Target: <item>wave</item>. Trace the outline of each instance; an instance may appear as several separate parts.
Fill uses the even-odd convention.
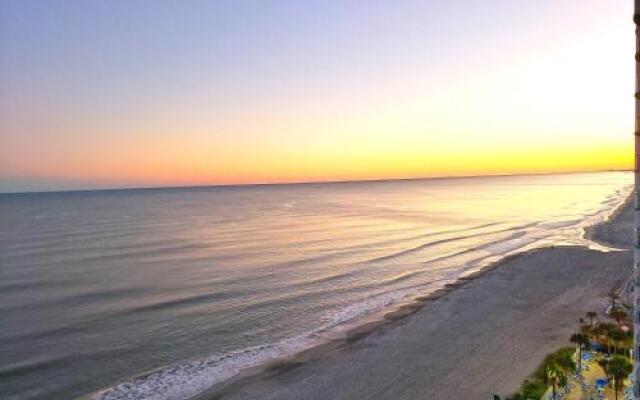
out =
[[[571,220],[569,221],[555,221],[543,222],[538,224],[538,227],[547,229],[551,229],[564,228],[578,225],[581,221],[582,220]]]
[[[270,361],[291,356],[333,339],[333,329],[346,323],[354,321],[383,310],[388,306],[406,301],[414,295],[423,294],[431,288],[442,287],[446,281],[438,281],[386,293],[362,302],[333,311],[327,312],[323,318],[326,322],[319,327],[303,334],[284,339],[276,343],[250,347],[221,355],[214,355],[202,360],[192,361],[153,371],[112,387],[93,394],[89,398],[93,400],[182,400],[196,395],[234,376],[244,370],[262,365]]]
[[[448,277],[427,283],[417,284],[397,290],[392,290],[369,299],[334,310],[328,311],[322,319],[324,323],[319,327],[303,334],[285,339],[275,343],[250,347],[221,355],[214,355],[204,359],[188,362],[157,370],[137,377],[129,381],[101,391],[89,397],[94,400],[182,400],[196,395],[219,383],[231,378],[244,370],[262,365],[276,359],[289,357],[330,340],[347,324],[361,321],[365,317],[390,311],[394,305],[399,306],[406,303],[419,295],[425,295],[454,281],[461,271],[453,270]],[[419,275],[425,271],[414,271],[399,274],[382,282],[377,286],[384,286],[406,280]],[[511,241],[526,235],[525,231],[518,231],[492,244]],[[482,248],[484,245],[448,256],[457,256],[463,253]],[[486,258],[488,256],[480,256],[476,261]],[[522,227],[528,227],[536,224],[528,224]]]
[[[537,236],[529,235],[527,238],[527,232],[517,232],[503,240],[479,246],[480,248],[493,254],[502,255],[513,252],[539,241],[541,239],[551,235],[535,235]]]
[[[347,325],[359,323],[366,317],[380,314],[439,288],[472,270],[482,267],[481,262],[487,260],[496,262],[506,257],[543,244],[547,239],[561,239],[561,234],[568,232],[577,232],[586,225],[594,223],[593,216],[600,220],[608,218],[624,200],[627,190],[623,190],[606,199],[597,211],[585,213],[583,220],[575,219],[560,221],[539,221],[518,226],[431,241],[408,249],[368,260],[363,263],[380,262],[416,252],[435,245],[483,236],[509,232],[505,237],[425,261],[421,264],[434,263],[479,251],[478,256],[455,268],[439,280],[410,286],[397,290],[393,289],[366,300],[327,312],[321,320],[320,326],[302,334],[282,339],[278,342],[245,348],[223,354],[212,355],[203,359],[186,362],[163,368],[138,376],[128,381],[92,394],[89,398],[93,400],[183,400],[199,394],[247,369],[261,366],[276,359],[289,357],[330,340]],[[379,284],[383,286],[419,276],[423,271],[403,272]],[[499,224],[492,223],[474,227],[450,230],[451,233],[470,231]],[[344,276],[321,277],[319,281],[330,281]],[[436,232],[413,237],[423,238],[445,233]],[[178,299],[177,304],[190,303],[195,299]],[[175,301],[156,305],[160,307],[175,306]],[[208,299],[206,294],[195,301]]]
[[[492,231],[469,235],[457,236],[421,244],[417,246],[394,253],[369,260],[368,262],[373,262],[384,261],[420,251],[430,247],[436,246],[442,244],[481,237],[501,233],[514,231],[516,232],[537,225],[539,222],[535,222],[519,226]]]

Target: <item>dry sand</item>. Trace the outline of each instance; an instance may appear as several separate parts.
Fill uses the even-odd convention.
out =
[[[569,345],[568,338],[577,325],[579,317],[589,310],[604,312],[607,292],[627,276],[632,263],[630,251],[604,253],[578,247],[561,247],[533,251],[505,261],[478,277],[405,311],[412,311],[401,317],[389,318],[386,323],[371,329],[365,328],[353,333],[349,340],[337,341],[290,360],[273,365],[262,373],[254,373],[216,388],[201,398],[208,399],[371,399],[488,400],[495,393],[504,396],[515,392],[523,380],[531,374],[546,354],[560,347]],[[620,247],[629,248],[632,228],[631,208],[628,203],[611,221],[589,230],[590,237]]]

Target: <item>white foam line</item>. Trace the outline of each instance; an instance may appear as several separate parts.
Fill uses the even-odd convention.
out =
[[[243,370],[261,365],[275,359],[291,356],[322,343],[330,338],[331,330],[342,325],[386,309],[391,305],[401,303],[418,294],[425,294],[426,288],[435,289],[443,284],[443,280],[439,282],[416,286],[388,293],[327,313],[324,318],[327,322],[318,328],[304,334],[282,340],[276,343],[246,348],[223,355],[215,355],[202,360],[184,363],[152,372],[93,394],[90,398],[94,400],[183,400],[203,392],[216,384],[233,377]],[[545,240],[558,241],[565,233],[587,242],[594,243],[575,232],[582,231],[584,227],[607,220],[617,208],[623,204],[630,192],[631,187],[625,187],[606,201],[606,205],[594,213],[585,215],[583,220],[544,222],[536,225],[533,229],[488,246],[482,249],[499,257],[491,257],[491,263],[498,262],[508,256],[534,248],[544,246]],[[484,263],[456,271],[457,276],[487,265]],[[488,258],[482,255],[477,261]]]
[[[320,327],[304,334],[286,339],[276,343],[246,348],[223,355],[212,356],[202,360],[184,363],[152,372],[93,394],[90,399],[101,400],[183,400],[203,392],[216,384],[233,377],[243,370],[261,365],[276,359],[291,356],[327,341],[331,338],[331,329],[385,309],[392,304],[401,302],[416,294],[425,292],[425,286],[437,286],[429,284],[391,292],[327,313],[324,318],[327,322]]]

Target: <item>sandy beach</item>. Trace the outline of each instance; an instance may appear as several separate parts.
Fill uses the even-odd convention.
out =
[[[214,389],[200,398],[205,399],[460,399],[488,399],[494,394],[511,395],[535,369],[547,353],[569,344],[568,339],[578,323],[578,318],[589,310],[603,312],[607,304],[607,292],[625,278],[632,264],[630,251],[600,252],[578,247],[557,247],[533,251],[505,260],[477,277],[426,299],[420,303],[388,316],[385,322],[364,327],[352,333],[347,339],[339,340],[291,359],[279,362],[259,373],[252,373]],[[629,248],[632,228],[631,207],[628,202],[610,221],[590,228],[586,235],[604,243],[622,248]]]

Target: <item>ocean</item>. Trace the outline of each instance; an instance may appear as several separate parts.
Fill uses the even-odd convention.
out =
[[[370,320],[512,254],[546,246],[581,245],[608,251],[583,237],[585,227],[607,219],[632,191],[632,174],[625,172],[304,184],[113,190],[14,194],[0,194],[0,397],[10,400],[62,399],[66,398],[184,400],[246,369],[293,354],[340,336],[349,328]]]

